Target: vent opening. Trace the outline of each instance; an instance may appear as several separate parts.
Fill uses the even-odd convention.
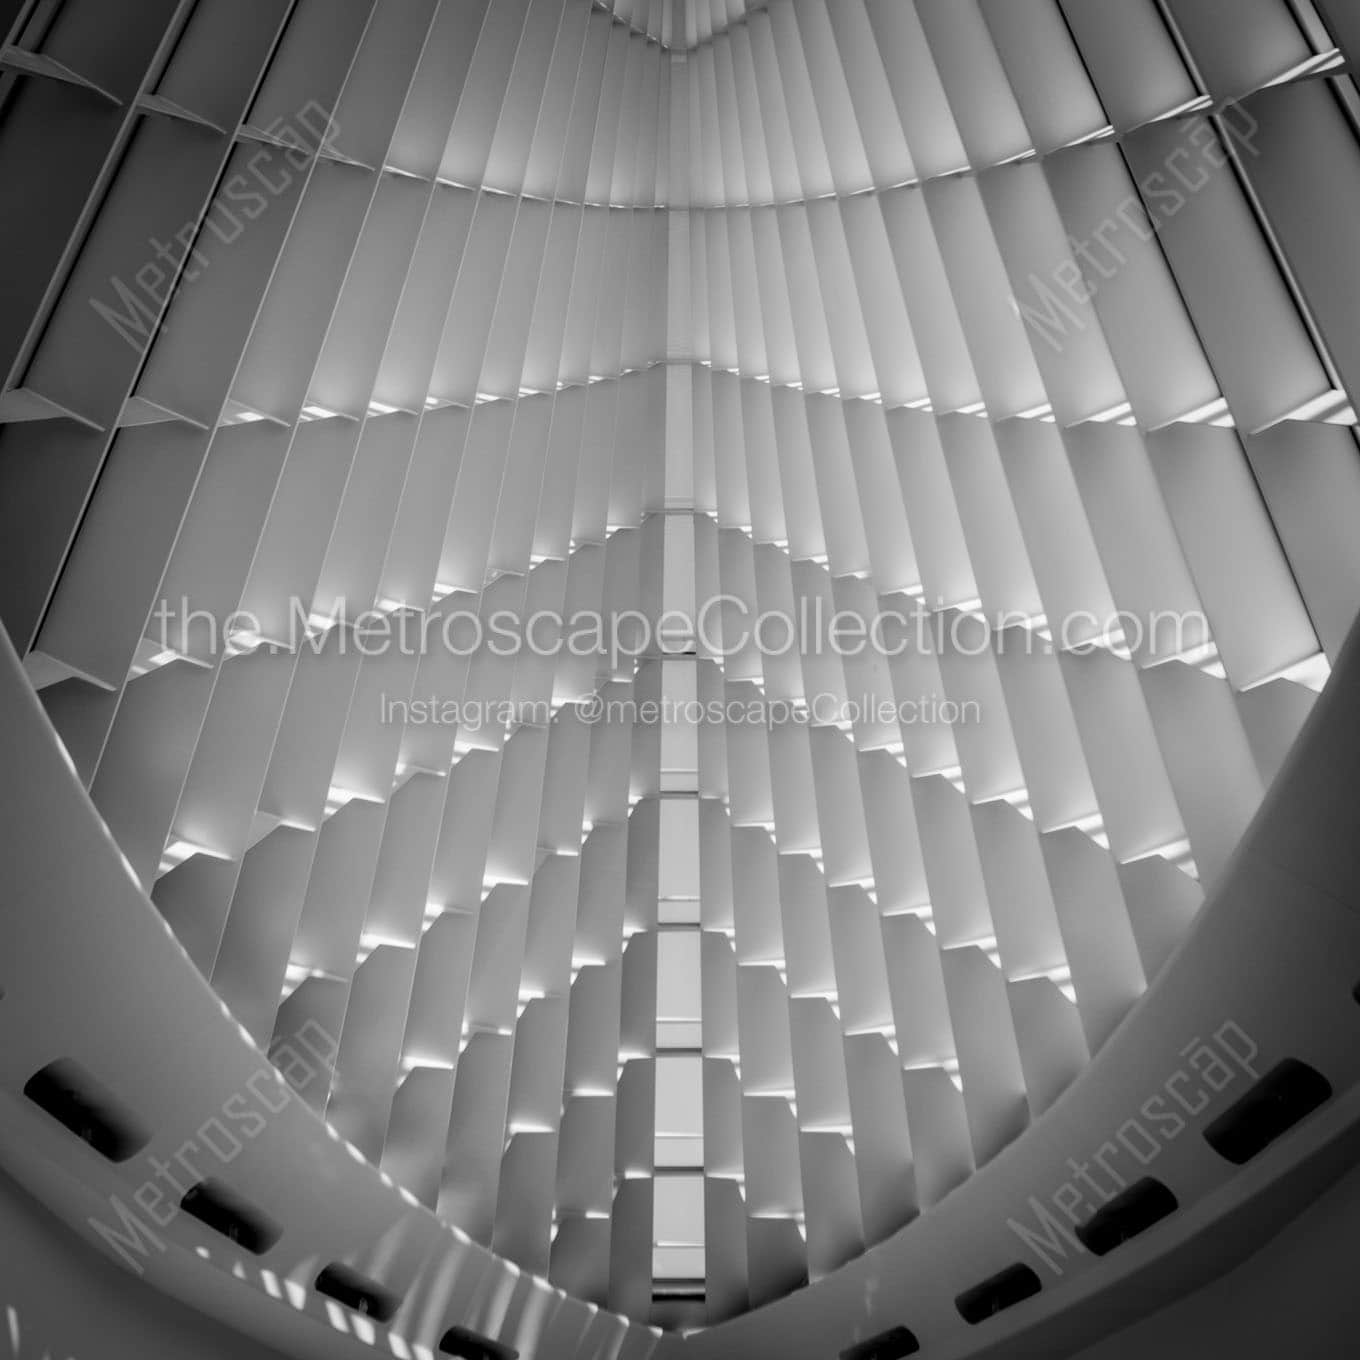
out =
[[[281,1228],[250,1202],[220,1182],[212,1180],[206,1180],[190,1188],[181,1200],[181,1207],[185,1212],[253,1255],[263,1255],[273,1247],[282,1235]]]
[[[1150,1177],[1139,1180],[1098,1211],[1089,1221],[1076,1229],[1076,1236],[1085,1248],[1094,1255],[1102,1256],[1144,1232],[1177,1210],[1178,1202],[1173,1192],[1161,1182]]]
[[[333,1263],[322,1270],[315,1280],[316,1290],[355,1312],[385,1323],[394,1315],[401,1301],[399,1296],[350,1267],[340,1263]]]
[[[149,1143],[151,1135],[115,1096],[78,1063],[70,1059],[58,1059],[30,1077],[24,1088],[24,1095],[110,1162],[125,1162]]]
[[[1219,1155],[1235,1165],[1244,1165],[1332,1096],[1331,1084],[1320,1073],[1302,1061],[1290,1058],[1280,1062],[1229,1109],[1204,1130],[1204,1138]]]
[[[1041,1292],[1042,1286],[1038,1276],[1030,1266],[1017,1263],[958,1295],[955,1301],[958,1312],[970,1325],[976,1325],[1008,1309]]]
[[[899,1326],[841,1352],[838,1360],[900,1360],[919,1352],[920,1344],[915,1335],[905,1327]]]
[[[452,1326],[444,1334],[439,1344],[439,1351],[462,1360],[518,1360],[519,1352],[514,1348],[488,1339],[459,1326]]]

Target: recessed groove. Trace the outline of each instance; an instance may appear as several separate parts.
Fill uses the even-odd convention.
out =
[[[1332,1087],[1325,1077],[1302,1061],[1290,1058],[1282,1061],[1261,1078],[1251,1090],[1204,1130],[1204,1138],[1219,1155],[1236,1165],[1244,1165],[1332,1097]]]
[[[1027,1265],[1016,1263],[957,1296],[955,1302],[959,1314],[971,1325],[977,1325],[1017,1305],[1041,1292],[1042,1285],[1035,1271]]]
[[[1177,1210],[1178,1202],[1172,1191],[1154,1178],[1148,1177],[1136,1182],[1103,1207],[1087,1222],[1076,1229],[1076,1235],[1084,1247],[1094,1255],[1102,1256],[1144,1232]]]
[[[34,1074],[25,1084],[24,1095],[102,1156],[115,1164],[127,1161],[149,1143],[151,1135],[123,1103],[76,1061],[60,1058]]]
[[[246,1198],[221,1182],[209,1179],[190,1188],[182,1198],[180,1207],[188,1214],[250,1253],[258,1256],[267,1253],[278,1241],[282,1234],[282,1228]]]
[[[917,1337],[906,1327],[898,1326],[842,1351],[838,1360],[902,1360],[919,1352],[921,1347]]]
[[[439,1351],[460,1360],[518,1360],[519,1351],[507,1345],[488,1339],[460,1326],[452,1326],[444,1334],[439,1343]]]
[[[342,1263],[332,1263],[319,1273],[314,1284],[317,1291],[359,1314],[370,1317],[379,1322],[388,1322],[402,1302],[400,1296],[351,1267]]]

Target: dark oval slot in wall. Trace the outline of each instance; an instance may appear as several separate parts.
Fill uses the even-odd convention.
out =
[[[899,1326],[841,1352],[838,1360],[902,1360],[919,1352],[921,1346],[915,1335],[908,1328]]]
[[[334,1263],[321,1270],[314,1283],[317,1290],[355,1312],[385,1323],[394,1315],[401,1302],[400,1297],[370,1278],[344,1264]]]
[[[955,1303],[957,1309],[966,1322],[976,1325],[1041,1292],[1042,1286],[1038,1276],[1030,1266],[1016,1263],[956,1297]]]
[[[263,1255],[272,1248],[281,1236],[281,1228],[247,1200],[220,1182],[207,1180],[190,1188],[181,1200],[181,1209],[253,1255]]]
[[[71,1059],[59,1059],[49,1064],[30,1077],[24,1088],[24,1095],[102,1156],[114,1163],[125,1162],[150,1142],[150,1133],[119,1100],[78,1063]]]
[[[1177,1210],[1178,1202],[1172,1191],[1156,1179],[1147,1177],[1129,1187],[1076,1230],[1076,1236],[1085,1248],[1095,1255],[1102,1256],[1142,1233]]]
[[[1331,1097],[1332,1089],[1325,1077],[1302,1061],[1290,1058],[1282,1061],[1258,1081],[1254,1087],[1204,1130],[1204,1138],[1217,1153],[1235,1165],[1245,1164]]]
[[[446,1331],[439,1344],[440,1351],[459,1360],[519,1360],[519,1353],[516,1349],[488,1339],[459,1326],[452,1326]]]

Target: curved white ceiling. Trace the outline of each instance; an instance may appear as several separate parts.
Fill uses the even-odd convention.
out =
[[[1215,890],[1336,662],[1359,602],[1360,277],[1349,232],[1360,204],[1353,17],[1318,0],[254,0],[0,0],[0,180],[27,209],[0,219],[1,618],[45,713],[136,879],[248,1037],[281,1065],[300,1033],[332,1040],[321,1079],[294,1084],[341,1141],[470,1240],[579,1301],[666,1328],[716,1325],[829,1277],[940,1204],[1055,1106],[1156,979]],[[364,649],[376,618],[435,638],[450,616],[700,613],[722,597],[723,616],[679,655]],[[936,641],[892,657],[740,645],[738,624],[767,612],[860,622],[896,613]],[[811,720],[768,724],[732,715],[804,702]],[[645,703],[702,708],[704,721],[649,722]]]

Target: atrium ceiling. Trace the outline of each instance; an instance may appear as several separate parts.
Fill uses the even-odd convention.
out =
[[[0,620],[52,733],[140,889],[228,1013],[359,1165],[558,1300],[616,1315],[631,1356],[671,1332],[711,1329],[816,1286],[905,1231],[929,1238],[937,1209],[1080,1084],[1192,931],[1330,680],[1360,601],[1360,280],[1353,231],[1360,214],[1360,23],[1347,0],[144,0],[0,0],[0,180],[16,210],[0,218]],[[697,625],[622,651],[364,647],[372,629],[619,614]],[[829,619],[869,632],[886,613],[936,646],[840,654]],[[795,648],[761,647],[750,626],[762,614],[817,621]],[[320,1073],[289,1068],[300,1035],[329,1038]]]

